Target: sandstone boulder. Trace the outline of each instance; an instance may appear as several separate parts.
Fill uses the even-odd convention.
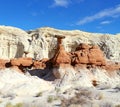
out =
[[[26,58],[18,58],[18,59],[20,62],[22,66],[27,66],[25,67],[30,66],[33,64],[32,58],[28,58],[30,57]]]
[[[16,59],[11,59],[10,62],[12,66],[21,66],[19,65],[26,67],[24,66],[28,67],[26,66],[31,66],[33,62],[32,59],[33,58],[14,58]]]
[[[50,61],[49,60],[48,58],[42,58],[44,59],[37,61],[39,60],[35,60],[33,64],[33,67],[36,69],[44,69],[50,65],[48,65],[46,64]]]
[[[35,69],[44,69],[46,66],[46,64],[39,61],[34,61],[33,66]]]
[[[20,64],[19,60],[15,58],[16,59],[11,59],[10,62],[12,66],[20,66]]]
[[[79,64],[84,64],[97,65],[101,66],[107,64],[105,62],[105,58],[103,53],[98,46],[91,46],[87,44],[80,44],[76,49],[76,51],[71,53],[72,59],[71,58],[72,62],[72,65]]]
[[[28,57],[24,58],[15,58],[10,60],[11,68],[12,68],[18,71],[25,72],[24,69],[24,68],[28,67],[32,67],[33,62],[32,58],[28,58],[30,57],[26,58]]]
[[[6,65],[9,61],[10,60],[0,59],[0,69],[2,69],[6,68]]]
[[[101,65],[105,65],[105,59],[103,53],[100,49],[101,48],[96,47],[98,48],[92,47],[94,48],[91,48],[88,54],[89,62],[90,64]]]

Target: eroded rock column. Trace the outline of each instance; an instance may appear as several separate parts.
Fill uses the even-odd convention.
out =
[[[66,36],[59,35],[55,35],[55,36],[57,39],[57,47],[54,57],[52,59],[53,66],[59,66],[61,64],[70,64],[71,62],[70,56],[69,55],[65,50],[63,44],[62,46],[62,41],[65,37]]]

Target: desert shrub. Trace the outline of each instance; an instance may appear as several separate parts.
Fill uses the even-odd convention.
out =
[[[60,88],[55,88],[55,90],[58,94],[60,92]]]
[[[13,106],[9,101],[6,105],[6,107],[13,107]]]
[[[18,103],[15,105],[13,105],[9,102],[8,102],[5,107],[23,107],[23,104],[22,103]]]
[[[82,107],[83,104],[85,104],[89,103],[89,98],[87,97],[91,95],[91,92],[86,90],[83,90],[77,93],[75,93],[75,96],[69,99],[63,98],[61,100],[61,107],[70,107],[72,105],[80,105],[78,106],[82,105],[80,106]]]
[[[50,103],[54,102],[53,101],[53,96],[48,96],[47,102]]]
[[[51,96],[48,96],[47,102],[50,103],[51,103],[56,100],[58,100],[58,98],[59,97],[55,96],[49,95]]]
[[[114,106],[116,107],[120,107],[120,103],[119,105]]]
[[[23,107],[23,104],[21,103],[17,103],[17,104],[12,107]]]

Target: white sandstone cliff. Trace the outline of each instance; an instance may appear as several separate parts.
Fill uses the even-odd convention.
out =
[[[54,54],[56,47],[56,38],[54,38],[54,35],[64,35],[66,37],[63,41],[63,45],[64,45],[66,51],[74,51],[77,46],[81,43],[96,44],[100,46],[100,47],[104,52],[107,58],[112,60],[116,60],[116,61],[120,60],[120,36],[119,34],[117,35],[104,34],[92,33],[85,32],[77,30],[65,31],[67,30],[59,30],[47,27],[43,28],[40,28],[32,31],[28,31],[28,33],[34,37],[34,41],[36,41],[36,44],[35,42],[33,43],[37,49],[39,49],[39,52],[37,52],[38,50],[35,50],[36,53],[44,54],[41,56],[46,57],[44,56],[49,57],[51,58]]]
[[[74,101],[70,102],[69,98],[73,97],[75,101],[75,93],[79,94],[79,107],[108,107],[108,106],[112,107],[116,107],[120,105],[120,101],[119,97],[120,93],[120,74],[119,70],[114,72],[110,72],[99,68],[84,69],[78,68],[75,69],[67,66],[66,68],[64,67],[54,68],[53,73],[57,75],[59,73],[62,79],[57,79],[53,81],[49,82],[50,81],[43,80],[35,76],[31,76],[27,74],[22,74],[12,70],[13,69],[8,69],[0,70],[0,107],[6,107],[11,104],[11,105],[22,104],[23,107],[33,107],[33,106],[37,107],[41,106],[42,107],[50,107],[61,106],[62,97],[68,99],[68,102],[71,103],[71,106],[62,106],[65,107],[75,107],[74,103],[77,103]],[[74,51],[77,46],[81,43],[98,44],[104,52],[108,59],[120,61],[120,35],[99,34],[91,33],[84,32],[76,30],[72,31],[67,31],[59,30],[51,28],[42,28],[35,30],[26,32],[21,30],[17,28],[12,27],[0,26],[0,58],[9,58],[20,57],[24,55],[24,52],[29,52],[28,55],[34,58],[39,59],[50,57],[52,57],[56,48],[56,38],[53,36],[59,34],[67,37],[63,40],[63,44],[67,52],[68,51]],[[93,80],[97,81],[97,85],[95,88],[93,85]],[[52,75],[43,75],[45,79]],[[37,72],[41,73],[41,70]],[[31,71],[34,72],[36,71]]]
[[[54,38],[54,35],[63,35],[66,37],[63,41],[63,45],[64,45],[66,51],[74,51],[77,46],[81,43],[96,44],[100,46],[100,47],[104,52],[107,58],[112,60],[119,61],[120,59],[120,36],[119,34],[115,35],[106,34],[92,33],[85,32],[78,30],[73,30],[69,31],[65,30],[60,30],[52,28],[47,27],[41,28],[34,30],[28,31],[27,33],[24,31],[20,29],[14,27],[4,26],[0,26],[0,58],[9,58],[20,57],[24,55],[24,51],[26,51],[30,53],[27,55],[36,59],[49,58],[50,58],[53,56],[56,48],[57,40],[58,39]]]
[[[20,29],[14,27],[6,26],[0,26],[0,58],[9,59],[7,58],[22,57],[25,50],[26,52],[28,49],[29,44],[28,39],[29,38],[27,33],[24,31]]]

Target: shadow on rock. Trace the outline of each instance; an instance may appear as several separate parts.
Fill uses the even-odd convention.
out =
[[[52,72],[52,69],[51,69],[45,68],[47,69],[38,69],[28,70],[28,72],[29,72],[31,76],[36,76],[42,79],[49,81],[54,81],[56,79]]]

